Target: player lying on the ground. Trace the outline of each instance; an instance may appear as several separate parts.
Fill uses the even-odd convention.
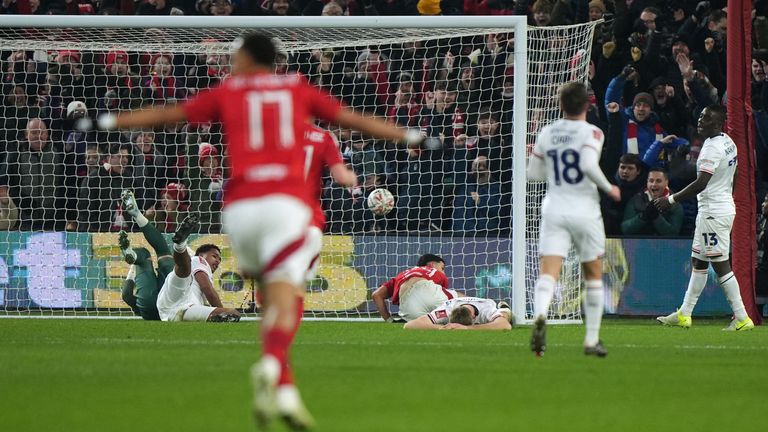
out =
[[[454,330],[458,329],[487,330],[508,330],[512,328],[513,315],[507,303],[501,301],[498,305],[493,300],[474,297],[462,297],[446,301],[441,305],[429,313],[405,324],[404,329],[445,329]]]
[[[166,277],[173,269],[174,264],[170,249],[163,236],[156,228],[140,211],[133,193],[126,189],[121,195],[122,206],[126,214],[128,214],[139,227],[145,238],[157,255],[157,273],[153,266],[150,253],[146,248],[131,248],[127,233],[123,231],[119,232],[118,243],[126,262],[131,265],[126,279],[123,284],[122,291],[122,300],[130,306],[134,313],[146,320],[160,320],[156,305],[158,294]]]
[[[711,105],[703,110],[699,118],[697,127],[699,134],[706,138],[697,161],[697,179],[679,192],[655,200],[654,205],[661,211],[667,211],[674,203],[698,196],[698,214],[696,220],[691,254],[692,272],[682,305],[677,311],[667,316],[656,317],[662,324],[687,328],[691,327],[692,323],[691,315],[701,293],[706,285],[710,263],[718,276],[718,280],[734,313],[734,318],[724,330],[731,331],[742,331],[754,328],[754,324],[747,313],[740,294],[740,287],[730,265],[730,237],[736,210],[733,198],[733,192],[737,170],[737,148],[734,142],[723,130],[726,117],[725,109],[718,105]]]
[[[218,295],[213,287],[212,273],[216,271],[221,261],[220,249],[216,245],[206,244],[199,247],[193,258],[189,255],[186,240],[190,233],[197,227],[199,218],[196,214],[191,214],[183,220],[173,237],[173,262],[169,263],[167,254],[162,256],[164,270],[158,270],[159,275],[167,271],[161,289],[155,294],[157,298],[155,312],[162,321],[192,321],[235,322],[240,320],[240,314],[236,309],[224,308]],[[121,248],[127,261],[134,261],[142,273],[137,275],[136,286],[139,295],[146,297],[143,293],[150,293],[158,285],[149,260],[149,252],[142,248],[132,249],[125,234],[121,232]],[[156,242],[157,238],[153,238],[158,256],[167,250],[167,245],[163,248]],[[173,264],[168,272],[168,264]],[[146,223],[143,228],[151,225]],[[147,273],[145,277],[138,277]]]
[[[400,307],[400,316],[407,321],[411,321],[430,312],[443,302],[460,296],[457,292],[449,289],[449,281],[444,272],[446,265],[442,258],[433,254],[424,254],[417,260],[417,266],[402,272],[382,285],[372,294],[372,298],[382,318],[390,323],[393,319],[386,304],[386,299],[391,299],[391,303]]]

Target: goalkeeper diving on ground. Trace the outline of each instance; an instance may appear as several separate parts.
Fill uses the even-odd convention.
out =
[[[195,213],[186,217],[173,235],[173,253],[168,246],[163,236],[157,229],[139,210],[133,192],[126,190],[121,195],[123,208],[140,228],[144,236],[157,255],[157,273],[153,266],[150,253],[146,248],[132,248],[126,231],[119,232],[118,243],[125,260],[131,267],[122,288],[122,299],[138,315],[147,320],[183,321],[235,322],[240,320],[240,314],[236,309],[224,308],[218,295],[213,287],[213,275],[222,260],[219,246],[205,243],[196,249],[194,258],[190,256],[186,241],[188,237],[198,226],[198,217]]]

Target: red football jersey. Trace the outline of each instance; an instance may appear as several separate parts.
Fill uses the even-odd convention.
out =
[[[343,164],[343,159],[339,149],[339,145],[335,135],[331,132],[313,125],[309,125],[305,133],[304,148],[305,155],[304,164],[304,170],[307,187],[311,193],[313,201],[312,204],[313,215],[311,223],[321,230],[324,230],[326,219],[321,205],[321,201],[323,184],[322,179],[325,169],[333,166],[337,164]]]
[[[195,123],[217,121],[222,123],[232,170],[224,195],[225,204],[244,199],[279,193],[294,196],[311,205],[314,199],[305,186],[304,173],[304,135],[307,123],[313,118],[334,121],[341,108],[340,103],[329,95],[311,86],[303,76],[295,74],[279,75],[258,73],[232,77],[213,89],[200,93],[182,105],[189,121]]]
[[[455,297],[449,290],[449,282],[447,277],[443,272],[431,267],[424,266],[422,267],[415,267],[400,273],[395,277],[383,284],[391,298],[392,304],[399,305],[399,292],[400,288],[404,282],[412,278],[417,277],[429,280],[437,284],[442,286],[444,292],[449,300]]]

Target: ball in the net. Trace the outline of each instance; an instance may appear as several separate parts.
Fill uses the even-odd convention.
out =
[[[393,196],[387,189],[379,188],[370,193],[367,199],[368,208],[376,215],[384,215],[390,212],[394,207],[395,201]]]

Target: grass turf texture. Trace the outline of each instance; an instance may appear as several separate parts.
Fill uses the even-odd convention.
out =
[[[761,423],[768,372],[768,328],[737,334],[719,331],[727,322],[695,320],[692,330],[660,327],[649,320],[606,320],[601,335],[611,353],[604,360],[582,355],[583,326],[550,326],[548,350],[543,358],[535,358],[527,346],[531,327],[521,327],[508,332],[404,332],[398,324],[305,322],[293,349],[295,369],[303,395],[318,422],[318,431],[449,431],[530,430],[551,431],[750,430]],[[79,320],[0,320],[0,404],[2,431],[254,431],[249,413],[251,396],[247,370],[259,353],[256,323],[223,324]],[[284,430],[283,424],[275,424],[272,430]]]

